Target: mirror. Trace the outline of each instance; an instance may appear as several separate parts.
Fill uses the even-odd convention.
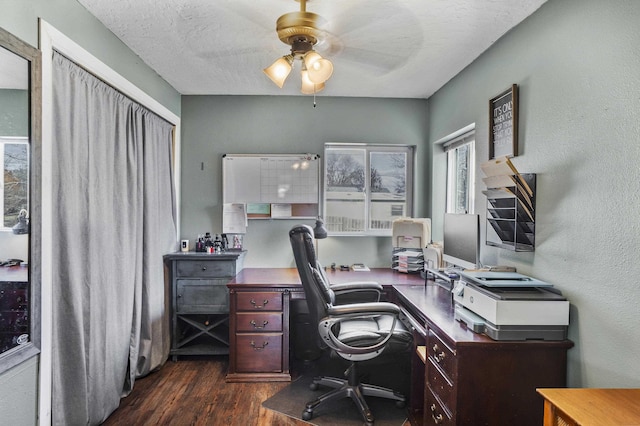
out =
[[[0,373],[37,354],[40,346],[40,275],[39,271],[40,257],[39,231],[40,223],[40,164],[41,58],[40,51],[0,28],[0,163],[4,171],[0,176]]]

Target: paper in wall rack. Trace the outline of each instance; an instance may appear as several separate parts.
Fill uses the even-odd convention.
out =
[[[486,177],[482,179],[487,189],[482,192],[487,198],[487,211],[486,244],[516,251],[534,251],[535,245],[535,207],[536,175],[532,173],[519,173],[508,157],[500,157],[481,164],[481,168]]]

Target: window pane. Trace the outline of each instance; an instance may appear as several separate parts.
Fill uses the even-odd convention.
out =
[[[365,151],[356,149],[326,149],[325,205],[326,211],[325,223],[328,231],[339,232],[363,232],[365,228]]]
[[[28,209],[28,145],[24,144],[4,143],[4,160],[3,187],[4,191],[3,200],[4,227],[11,227],[16,224],[18,215],[21,209]]]
[[[395,218],[406,215],[406,205],[407,157],[405,153],[380,152],[372,152],[370,155],[370,183],[371,193],[370,216],[370,228],[375,230],[392,228],[392,222]]]
[[[447,212],[452,213],[473,213],[472,197],[473,185],[473,164],[474,158],[473,141],[452,149],[447,152]]]
[[[468,195],[469,187],[469,145],[463,145],[455,150],[456,160],[455,196],[455,213],[465,213],[469,211],[468,201],[469,199]]]

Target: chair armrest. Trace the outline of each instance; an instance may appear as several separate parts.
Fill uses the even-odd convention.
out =
[[[339,283],[330,285],[331,290],[333,290],[336,297],[336,303],[341,305],[351,303],[374,302],[378,302],[383,290],[383,286],[377,282],[369,281],[355,281],[357,282]]]
[[[330,317],[340,317],[340,319],[346,319],[361,318],[387,314],[395,315],[396,316],[400,314],[401,310],[397,305],[387,302],[369,302],[367,303],[358,303],[343,305],[329,307],[327,311]]]

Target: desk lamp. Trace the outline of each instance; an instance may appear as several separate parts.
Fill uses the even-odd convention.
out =
[[[323,219],[319,216],[316,220],[315,226],[313,229],[314,237],[316,241],[316,258],[319,259],[319,253],[318,240],[327,238],[328,234],[327,229],[325,228]]]

